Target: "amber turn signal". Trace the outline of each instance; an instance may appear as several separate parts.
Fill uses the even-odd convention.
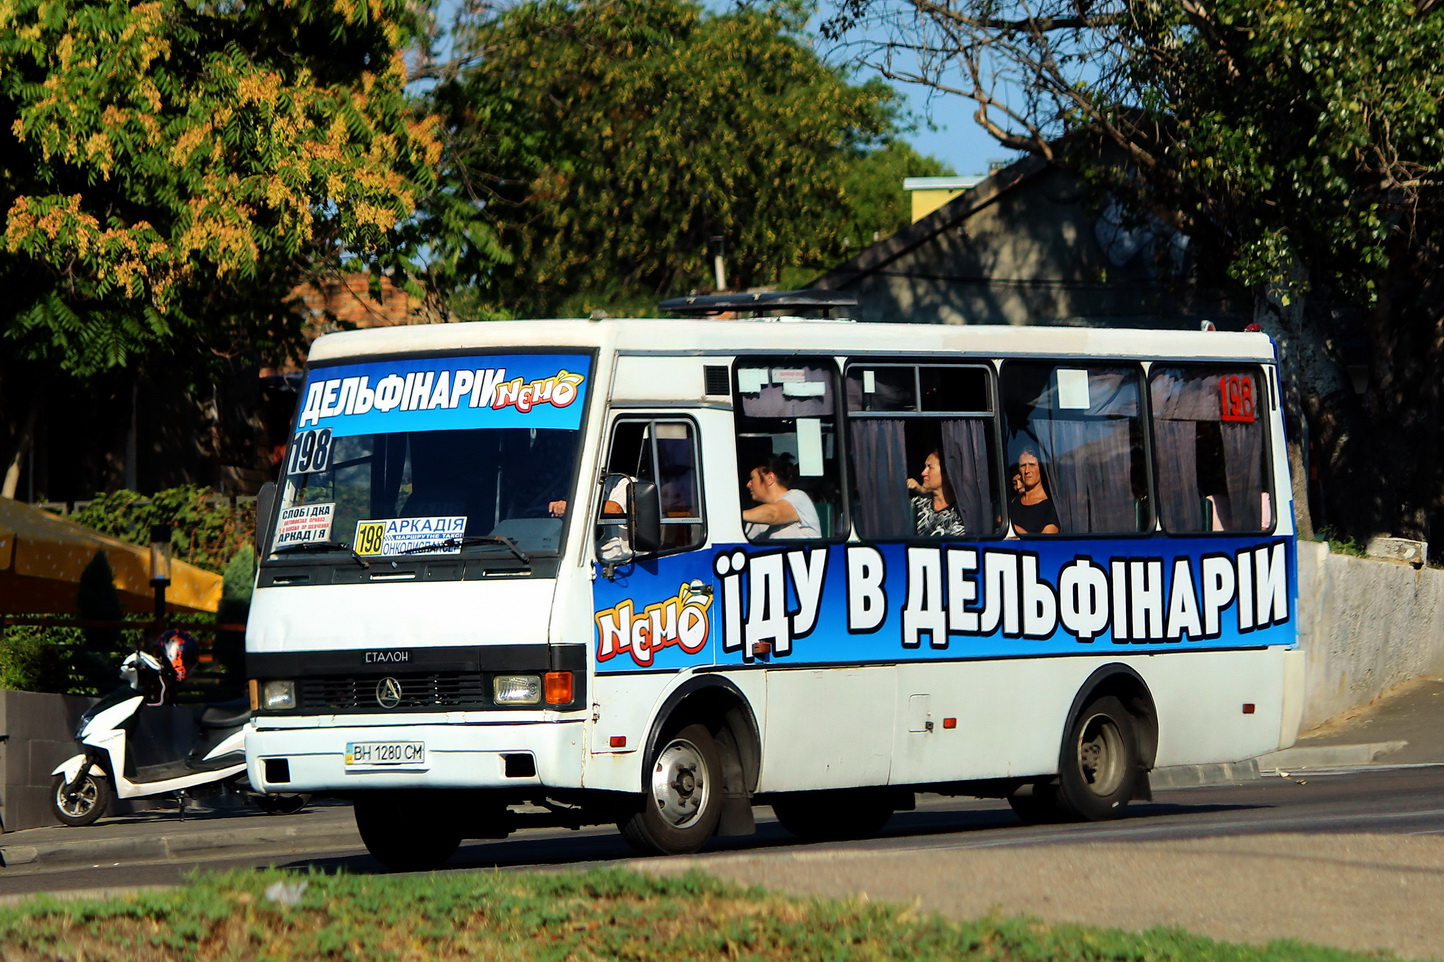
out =
[[[570,704],[574,699],[574,681],[572,672],[547,672],[544,676],[544,699],[548,705],[563,705]]]

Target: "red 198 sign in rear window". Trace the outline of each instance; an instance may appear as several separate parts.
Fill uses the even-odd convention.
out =
[[[1219,378],[1220,401],[1221,405],[1220,420],[1227,422],[1253,422],[1255,418],[1255,394],[1252,376],[1226,375]]]

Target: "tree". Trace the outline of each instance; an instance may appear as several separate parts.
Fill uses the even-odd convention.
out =
[[[657,298],[713,286],[709,241],[724,238],[728,287],[776,284],[788,268],[824,269],[858,241],[860,211],[873,204],[854,183],[859,163],[898,133],[895,95],[882,81],[853,85],[848,72],[823,63],[804,40],[805,10],[787,1],[710,15],[694,0],[536,0],[480,22],[461,41],[477,65],[435,91],[435,102],[447,121],[447,198],[464,198],[493,224],[510,264],[474,273],[483,310],[527,314],[654,310]],[[445,258],[450,250],[447,231],[437,231],[433,250]],[[892,213],[865,231],[892,229]]]
[[[849,222],[846,227],[845,242],[851,249],[865,247],[908,226],[911,219],[910,205],[901,190],[904,180],[911,177],[945,177],[954,173],[939,159],[920,155],[904,141],[894,140],[849,164],[844,175],[844,191],[848,200],[847,211]]]
[[[1176,226],[1254,294],[1256,319],[1280,341],[1293,399],[1295,454],[1308,437],[1324,482],[1323,514],[1328,523],[1357,538],[1383,532],[1423,538],[1444,516],[1444,488],[1438,476],[1444,304],[1437,291],[1441,246],[1438,171],[1444,167],[1440,106],[1444,80],[1436,64],[1444,23],[1438,0],[1208,0],[1051,0],[1026,4],[1012,0],[848,0],[827,30],[854,43],[891,78],[929,85],[977,102],[977,118],[1000,143],[1083,173],[1099,187]],[[1347,368],[1365,365],[1368,389],[1356,398]],[[1308,531],[1307,500],[1298,498],[1304,531]]]
[[[211,361],[244,352],[283,352],[299,345],[301,316],[288,297],[299,281],[347,266],[402,267],[405,255],[397,229],[430,186],[440,146],[432,119],[413,116],[404,93],[405,3],[393,0],[363,4],[297,0],[281,4],[239,4],[161,0],[134,4],[89,0],[0,0],[0,207],[6,217],[0,272],[8,306],[0,321],[0,336],[11,374],[20,364],[71,377],[79,388],[108,371],[163,361],[174,378],[203,379]]]

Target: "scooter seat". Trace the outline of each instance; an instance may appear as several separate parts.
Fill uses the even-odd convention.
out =
[[[249,699],[239,699],[232,701],[205,705],[197,713],[196,722],[199,727],[205,729],[218,729],[237,728],[245,724],[250,718]]]

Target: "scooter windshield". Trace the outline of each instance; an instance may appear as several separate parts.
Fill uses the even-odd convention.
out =
[[[358,558],[438,555],[493,551],[523,559],[558,554],[576,475],[591,362],[588,355],[509,355],[403,359],[313,368],[308,376],[286,462],[269,555],[348,550]]]

